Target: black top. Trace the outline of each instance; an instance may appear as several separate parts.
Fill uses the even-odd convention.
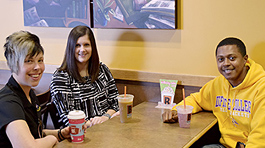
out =
[[[11,76],[8,82],[5,86],[5,87],[0,90],[0,143],[0,147],[7,148],[12,146],[6,134],[6,126],[11,122],[17,120],[25,120],[27,123],[34,138],[40,138],[38,131],[38,126],[40,121],[41,112],[40,111],[39,103],[35,94],[33,90],[30,90],[30,95],[31,101],[32,103],[29,102],[24,92],[20,86],[13,77],[14,76]],[[39,131],[43,132],[42,131],[42,127],[40,127]],[[22,133],[16,133],[19,134],[24,134]]]

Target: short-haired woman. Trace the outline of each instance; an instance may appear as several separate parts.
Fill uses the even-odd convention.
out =
[[[27,31],[20,31],[14,33],[6,38],[6,42],[4,46],[5,52],[4,54],[12,74],[6,85],[0,91],[0,147],[8,148],[9,147],[36,147],[41,148],[48,147],[52,147],[59,141],[65,138],[70,138],[69,131],[69,127],[59,130],[42,130],[40,107],[39,103],[35,94],[31,88],[38,85],[43,73],[45,66],[43,61],[44,59],[43,55],[44,53],[43,49],[37,36]]]

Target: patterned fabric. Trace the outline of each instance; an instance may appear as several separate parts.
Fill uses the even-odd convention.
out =
[[[107,112],[110,108],[116,111],[119,109],[117,97],[118,95],[118,91],[113,77],[110,71],[106,65],[100,62],[100,70],[98,78],[95,82],[91,83],[91,79],[89,77],[85,77],[86,81],[85,83],[81,83],[77,81],[71,76],[67,72],[61,71],[56,70],[52,77],[52,81],[50,86],[51,90],[51,96],[54,103],[58,111],[59,115],[59,124],[64,127],[68,126],[68,119],[66,115],[68,115],[69,111],[76,110],[81,110],[85,112],[86,116],[86,120],[89,120],[91,117],[100,116]]]

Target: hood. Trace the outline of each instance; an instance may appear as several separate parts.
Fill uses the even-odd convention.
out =
[[[248,72],[242,83],[237,86],[231,89],[236,89],[240,90],[253,85],[255,83],[260,79],[263,78],[265,78],[265,72],[262,66],[256,63],[252,60],[249,57],[248,60],[246,64],[249,68]],[[229,82],[224,76],[222,76],[225,82],[229,87],[227,88],[229,88],[231,84]]]

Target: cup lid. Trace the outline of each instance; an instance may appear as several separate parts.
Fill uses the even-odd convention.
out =
[[[122,95],[117,96],[118,101],[123,102],[128,102],[126,101],[130,102],[133,101],[134,95],[130,94],[126,94],[126,96],[125,98],[123,93]]]
[[[187,113],[191,113],[193,109],[193,106],[188,105],[187,104],[185,109],[184,106],[184,105],[178,105],[180,106],[176,106],[177,111],[178,113],[182,112],[182,113],[186,112]]]
[[[117,98],[120,99],[129,99],[134,98],[134,95],[130,94],[126,94],[126,98],[123,93],[122,95],[118,95]]]
[[[68,118],[72,119],[76,119],[85,118],[85,113],[83,111],[79,110],[73,110],[75,111],[70,111],[68,115]]]

